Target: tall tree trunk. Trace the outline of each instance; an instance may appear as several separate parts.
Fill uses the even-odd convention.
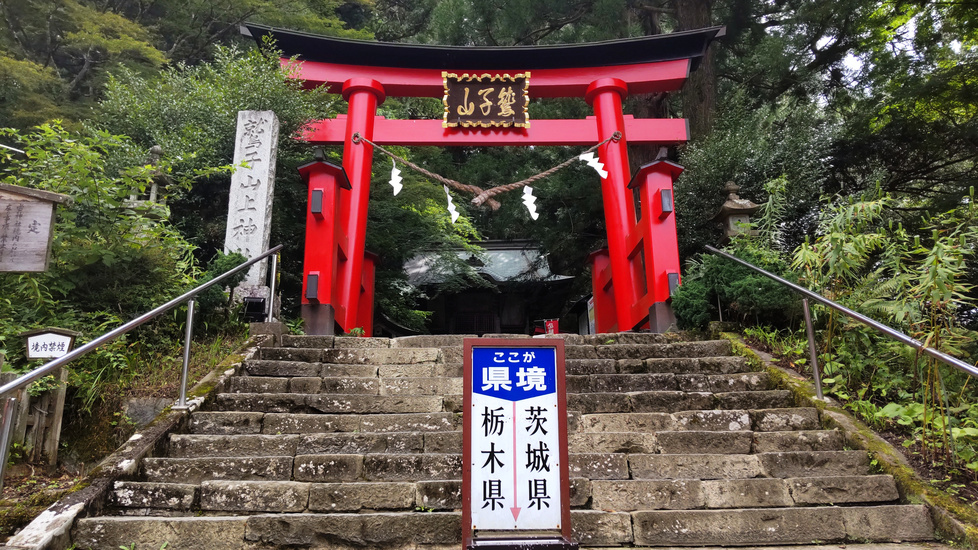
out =
[[[711,130],[716,106],[716,71],[715,67],[716,45],[712,45],[708,49],[698,68],[691,73],[681,93],[683,114],[689,122],[691,138],[701,137]],[[712,26],[712,0],[674,0],[679,31],[698,29]]]

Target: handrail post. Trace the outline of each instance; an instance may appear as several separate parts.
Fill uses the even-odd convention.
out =
[[[812,363],[814,381],[816,390],[816,395],[819,400],[824,400],[820,377],[821,377],[816,348],[814,330],[810,312],[809,302],[807,298],[803,298],[803,308],[811,365]]]
[[[193,321],[195,305],[195,298],[190,298],[187,302],[187,318],[186,322],[182,372],[179,398],[177,404],[172,408],[176,410],[184,410],[188,409],[187,402],[187,390],[189,374],[190,352],[193,329]]]
[[[0,427],[0,490],[2,490],[4,477],[6,468],[13,426],[13,418],[16,413],[17,398],[13,397],[9,397],[4,400],[3,409],[2,427]]]
[[[266,318],[268,322],[274,322],[273,316],[274,310],[274,305],[276,288],[277,268],[278,253],[271,255],[271,278],[269,286],[270,290],[268,305],[267,317]]]

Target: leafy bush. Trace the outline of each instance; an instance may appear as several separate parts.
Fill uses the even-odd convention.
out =
[[[689,329],[704,329],[711,319],[720,318],[755,324],[790,325],[800,312],[800,299],[776,282],[747,268],[721,257],[704,253],[689,261],[683,282],[673,297],[672,305],[681,327]],[[797,280],[778,253],[763,245],[759,239],[751,237],[738,237],[724,250],[761,268],[793,281]]]
[[[56,326],[81,332],[75,346],[79,346],[179,294],[194,282],[193,247],[166,222],[166,207],[161,204],[131,202],[130,195],[145,192],[155,179],[170,169],[165,162],[157,166],[146,165],[117,169],[110,160],[114,154],[132,153],[132,144],[124,137],[101,132],[71,134],[56,123],[40,126],[28,132],[0,129],[4,141],[16,143],[27,152],[24,159],[0,153],[0,182],[67,194],[73,201],[58,207],[49,270],[45,273],[0,273],[0,348],[8,355],[5,367],[19,372],[38,366],[27,362],[20,332],[45,326]],[[170,350],[180,325],[165,316],[103,346],[71,364],[69,383],[87,410],[100,398],[104,383],[138,375],[143,366],[142,359]],[[173,179],[159,191],[164,199],[172,189],[185,189],[187,180]]]

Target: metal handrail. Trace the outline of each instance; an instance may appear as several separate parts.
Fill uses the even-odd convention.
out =
[[[179,397],[174,409],[188,409],[186,397],[187,389],[190,352],[190,341],[192,336],[195,296],[225,279],[280,251],[284,245],[278,245],[201,285],[130,321],[55,360],[49,362],[26,374],[0,387],[0,399],[4,399],[0,437],[0,489],[2,484],[9,446],[13,419],[17,397],[9,396],[13,392],[21,390],[34,381],[47,375],[73,360],[86,354],[183,303],[187,302],[188,310],[184,346],[183,367]],[[276,257],[272,256],[272,293],[269,301],[274,302],[274,282],[277,265]],[[272,319],[272,307],[268,308],[268,320]]]
[[[710,246],[705,246],[706,251],[731,260],[770,278],[786,286],[800,294],[838,311],[876,330],[885,336],[910,346],[922,353],[938,360],[971,376],[978,377],[978,368],[957,358],[925,345],[921,342],[899,331],[857,312],[845,307],[810,290],[786,280],[739,258]],[[818,365],[814,349],[814,333],[811,327],[811,322],[806,299],[804,304],[810,352],[812,357],[818,397],[822,398]]]

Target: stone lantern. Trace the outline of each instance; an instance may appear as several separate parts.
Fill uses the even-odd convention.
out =
[[[729,241],[732,237],[748,232],[747,228],[750,221],[750,215],[756,212],[761,207],[747,199],[740,198],[737,193],[741,188],[732,181],[728,181],[724,188],[727,198],[716,215],[712,219],[722,223],[724,230],[724,242]]]

